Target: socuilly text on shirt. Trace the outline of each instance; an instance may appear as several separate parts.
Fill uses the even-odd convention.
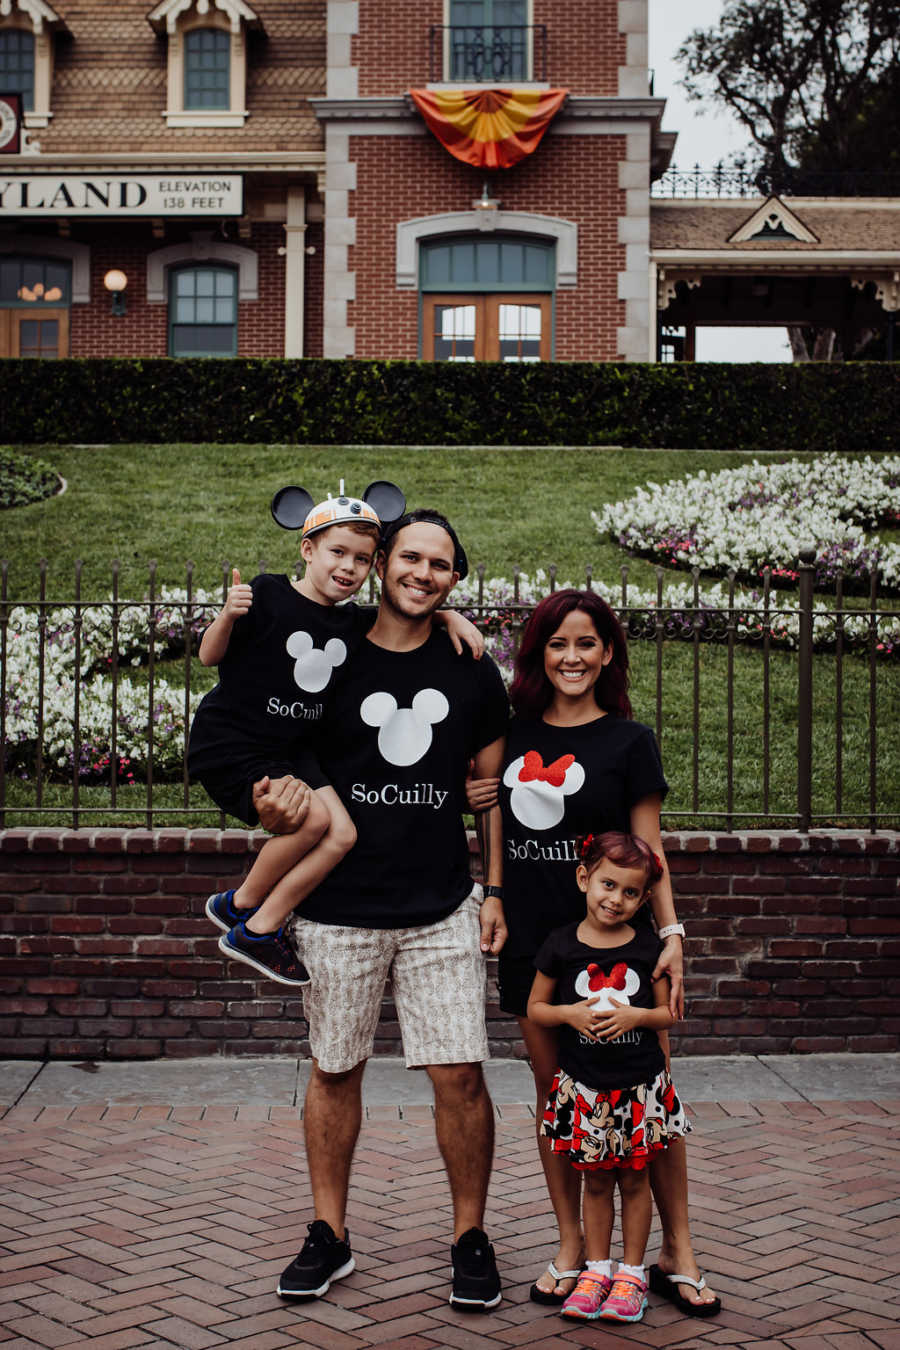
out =
[[[296,701],[289,703],[282,700],[274,694],[268,699],[267,710],[269,715],[274,716],[289,717],[296,720],[321,720],[324,708],[323,703],[307,704],[301,701]]]
[[[447,790],[440,790],[430,783],[420,783],[404,786],[394,783],[385,784],[379,787],[369,787],[364,783],[356,782],[351,787],[351,801],[372,805],[425,807],[432,807],[437,810],[443,805],[449,795]]]
[[[507,839],[507,856],[508,860],[529,861],[551,861],[578,864],[581,858],[576,846],[576,839],[572,837],[543,841],[533,837],[522,840]]]

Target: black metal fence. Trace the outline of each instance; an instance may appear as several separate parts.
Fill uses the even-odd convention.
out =
[[[624,567],[614,594],[597,584],[589,567],[581,584],[601,590],[618,611],[629,635],[635,715],[655,728],[671,785],[665,823],[682,828],[818,827],[825,824],[877,830],[900,822],[900,684],[896,657],[900,652],[900,612],[879,595],[875,578],[865,596],[845,596],[842,577],[827,600],[815,596],[811,555],[800,564],[797,587],[780,591],[768,571],[749,598],[730,575],[716,605],[704,598],[697,572],[674,599],[659,568],[655,595],[637,591]],[[189,783],[185,755],[192,709],[214,678],[195,658],[199,634],[219,607],[231,579],[227,565],[213,595],[199,590],[189,564],[182,588],[160,587],[152,564],[144,597],[122,598],[115,564],[108,596],[84,598],[80,563],[67,599],[49,598],[47,564],[40,565],[31,597],[13,598],[7,564],[0,567],[0,826],[44,823],[76,827],[103,824],[225,824],[199,786]],[[558,584],[553,567],[541,589],[517,570],[508,582],[490,581],[481,565],[455,600],[485,631],[490,649],[507,675],[520,629],[540,594]]]
[[[429,80],[434,81],[492,83],[514,80],[546,80],[547,29],[544,24],[531,25],[430,25],[429,30]]]
[[[673,166],[653,182],[650,194],[655,198],[706,198],[713,197],[738,198],[777,195],[795,197],[894,197],[900,195],[900,172],[812,171],[787,167],[777,173],[720,163],[709,169],[697,164],[684,170]]]

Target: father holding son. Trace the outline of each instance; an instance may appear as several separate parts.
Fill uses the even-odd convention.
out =
[[[294,934],[310,976],[304,995],[313,1063],[305,1104],[305,1140],[316,1215],[302,1250],[281,1276],[277,1292],[286,1299],[316,1298],[355,1267],[345,1217],[352,1160],[361,1124],[361,1083],[374,1042],[386,978],[390,977],[408,1068],[425,1068],[433,1084],[437,1139],[450,1184],[454,1214],[452,1305],[468,1310],[493,1309],[501,1300],[499,1275],[482,1223],[493,1152],[493,1111],[480,1064],[489,1056],[484,1018],[485,956],[500,950],[506,933],[500,896],[499,810],[479,818],[487,896],[471,880],[463,814],[466,807],[464,784],[470,759],[477,779],[499,775],[509,707],[500,675],[490,658],[456,654],[445,632],[435,627],[435,613],[468,567],[451,523],[435,511],[421,510],[404,515],[386,528],[376,563],[383,590],[376,620],[336,687],[326,713],[319,749],[324,769],[356,826],[357,843],[303,904],[294,921]],[[295,823],[287,795],[261,793],[257,806],[264,826],[289,832]]]

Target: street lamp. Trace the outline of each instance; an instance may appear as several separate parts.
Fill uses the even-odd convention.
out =
[[[126,315],[127,307],[125,292],[128,282],[127,275],[119,269],[111,269],[105,275],[103,281],[104,286],[111,293],[111,314],[117,318]]]

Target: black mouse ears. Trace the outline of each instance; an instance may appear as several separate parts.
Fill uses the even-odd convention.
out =
[[[406,498],[398,486],[386,480],[375,480],[365,490],[360,499],[348,497],[344,491],[344,483],[341,479],[339,495],[335,498],[330,497],[316,505],[311,495],[303,487],[287,486],[279,490],[272,499],[271,510],[274,519],[283,529],[302,530],[305,537],[330,525],[366,521],[382,526],[398,518],[405,512]]]

